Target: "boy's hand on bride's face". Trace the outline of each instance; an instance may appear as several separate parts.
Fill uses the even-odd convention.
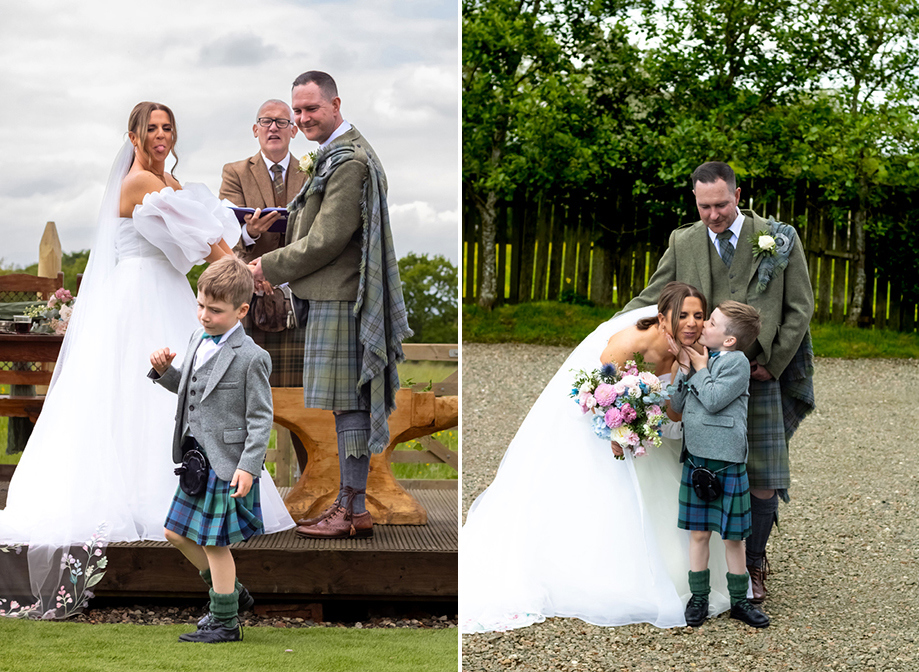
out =
[[[155,351],[151,354],[150,359],[151,365],[157,372],[161,376],[168,370],[176,356],[177,353],[171,353],[169,348],[163,348]]]

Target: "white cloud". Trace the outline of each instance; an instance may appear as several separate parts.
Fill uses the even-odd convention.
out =
[[[113,158],[124,140],[128,113],[140,100],[155,100],[171,106],[177,117],[179,163],[175,173],[181,182],[203,182],[216,193],[223,164],[253,155],[258,149],[250,129],[260,102],[270,98],[288,99],[292,80],[306,69],[330,71],[340,86],[343,115],[369,139],[382,159],[390,184],[390,202],[413,241],[402,241],[402,228],[395,230],[397,250],[445,254],[456,264],[458,244],[458,7],[455,0],[420,0],[410,3],[393,0],[342,0],[328,3],[264,0],[256,5],[240,0],[163,0],[155,5],[89,0],[76,4],[63,0],[16,4],[4,8],[0,28],[0,148],[8,159],[0,165],[0,207],[6,223],[0,256],[6,264],[27,265],[37,260],[37,246],[46,221],[55,220],[65,252],[90,247],[101,194]],[[297,156],[316,147],[299,133],[290,146]]]

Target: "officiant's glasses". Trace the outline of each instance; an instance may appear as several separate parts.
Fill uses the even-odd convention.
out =
[[[272,123],[275,123],[279,129],[284,129],[291,125],[292,122],[289,119],[277,118],[262,117],[257,119],[257,123],[261,126],[266,128],[270,127]]]

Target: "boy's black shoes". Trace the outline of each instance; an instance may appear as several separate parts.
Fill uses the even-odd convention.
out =
[[[693,595],[690,599],[685,610],[685,619],[688,626],[697,627],[703,624],[708,619],[709,603],[707,597],[697,595]]]
[[[769,617],[757,608],[747,599],[744,599],[731,606],[730,617],[742,621],[748,625],[755,628],[764,628],[768,626],[770,622]]]
[[[217,643],[243,641],[242,629],[239,623],[238,619],[234,619],[227,625],[215,618],[211,617],[209,621],[203,626],[199,627],[197,631],[192,633],[186,633],[179,636],[179,642]]]

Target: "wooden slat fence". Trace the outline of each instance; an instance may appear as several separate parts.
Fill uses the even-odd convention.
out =
[[[618,194],[589,199],[574,193],[552,198],[544,195],[528,199],[522,194],[499,210],[496,241],[498,304],[545,300],[556,301],[566,292],[585,297],[597,305],[622,306],[641,291],[656,268],[675,223],[697,220],[693,201],[686,199],[681,213],[655,213],[634,206],[630,199]],[[816,304],[815,320],[842,323],[848,314],[851,288],[855,279],[856,243],[850,215],[836,210],[802,187],[791,197],[745,197],[740,206],[794,225],[804,243]],[[885,271],[877,260],[891,254],[893,241],[868,235],[866,239],[866,293],[859,325],[911,332],[917,329],[917,265]],[[482,271],[481,230],[478,214],[469,199],[464,199],[463,224],[464,257],[463,274],[464,303],[476,303]],[[756,183],[749,185],[742,194],[756,193]]]

